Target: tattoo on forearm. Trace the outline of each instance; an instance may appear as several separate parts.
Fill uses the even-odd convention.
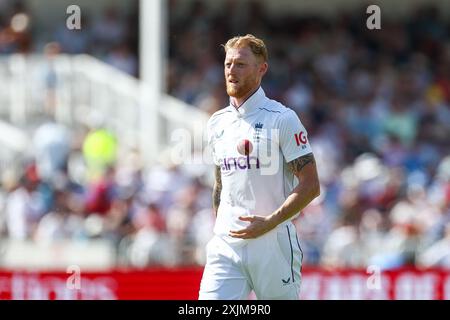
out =
[[[222,189],[221,174],[221,172],[220,167],[216,166],[215,175],[215,182],[213,190],[213,200],[212,198],[213,204],[213,208],[216,215],[217,215],[217,211],[220,203],[220,197]]]
[[[288,168],[294,173],[299,173],[307,164],[312,163],[314,164],[315,162],[314,155],[311,153],[293,160],[292,161],[288,163]]]

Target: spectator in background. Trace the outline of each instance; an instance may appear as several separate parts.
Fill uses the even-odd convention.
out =
[[[51,121],[44,123],[38,127],[33,137],[33,144],[35,152],[37,171],[40,178],[45,181],[49,182],[58,175],[63,175],[67,174],[67,163],[70,151],[71,151],[71,138],[69,130],[62,124]]]
[[[111,6],[106,9],[100,19],[96,19],[92,29],[93,39],[94,43],[96,44],[94,48],[95,54],[102,56],[106,56],[113,48],[123,44],[126,39],[127,31],[126,25],[123,20],[120,16],[117,7]]]
[[[79,239],[86,239],[87,235],[84,229],[84,220],[82,216],[78,214],[78,210],[72,206],[74,194],[70,190],[67,184],[55,187],[53,208],[46,214],[40,220],[33,238],[37,242],[51,243],[59,241],[70,240],[75,241]]]
[[[418,261],[417,265],[422,268],[443,268],[450,269],[450,223],[446,223],[444,231],[444,236],[439,240],[423,251],[418,257]]]
[[[31,238],[35,228],[41,216],[41,200],[36,190],[40,181],[37,172],[35,164],[33,163],[27,166],[17,185],[11,193],[7,196],[5,208],[7,233],[9,238],[16,240],[27,240]]]
[[[408,109],[407,101],[403,99],[397,95],[395,95],[391,103],[391,107],[388,114],[383,122],[383,125],[386,132],[396,138],[403,146],[407,147],[411,146],[415,139],[417,134],[417,123],[415,110]]]
[[[13,7],[6,26],[3,29],[0,22],[0,53],[8,54],[17,53],[27,54],[31,52],[33,44],[31,30],[31,17],[22,2],[18,1]]]
[[[98,118],[92,128],[86,136],[82,146],[83,155],[87,165],[89,179],[94,179],[102,176],[107,170],[109,168],[115,164],[117,155],[117,139],[111,131],[103,127],[101,122]]]
[[[51,117],[55,118],[56,114],[57,98],[56,94],[56,90],[59,84],[60,79],[58,79],[57,73],[55,69],[55,60],[61,53],[61,46],[56,42],[51,42],[45,45],[44,50],[45,61],[40,70],[39,78],[38,83],[42,83],[44,87],[41,94],[43,94],[44,108],[45,112]]]
[[[115,180],[115,169],[112,165],[106,169],[104,173],[90,181],[87,187],[86,194],[85,212],[88,214],[95,213],[95,214],[106,215],[111,208],[112,203],[116,196],[117,186]]]
[[[105,62],[116,68],[121,71],[133,76],[137,76],[137,69],[138,69],[136,57],[133,55],[131,49],[127,43],[123,43],[116,46],[106,55]]]

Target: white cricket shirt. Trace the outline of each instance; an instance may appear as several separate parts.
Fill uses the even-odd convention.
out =
[[[267,216],[281,206],[294,187],[298,184],[298,180],[287,167],[287,163],[299,157],[312,152],[307,136],[307,132],[295,112],[278,102],[266,97],[264,91],[261,87],[237,109],[231,105],[214,113],[209,120],[207,126],[208,143],[211,150],[214,163],[221,168],[222,189],[214,233],[229,242],[238,242],[243,240],[227,236],[230,230],[238,230],[246,227],[250,223],[237,218],[242,215],[256,215]],[[245,145],[244,140],[248,140],[246,149],[252,152],[245,156],[245,148],[238,149],[238,144]]]

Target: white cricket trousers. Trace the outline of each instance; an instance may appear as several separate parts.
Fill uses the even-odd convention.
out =
[[[206,249],[207,259],[200,287],[199,300],[242,300],[248,298],[252,289],[258,299],[267,300],[299,300],[301,277],[301,265],[303,256],[295,228],[291,221],[257,238],[231,245],[219,236],[214,236],[208,243]]]

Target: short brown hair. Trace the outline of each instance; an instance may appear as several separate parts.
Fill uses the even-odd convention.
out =
[[[231,48],[240,48],[249,47],[254,55],[259,58],[262,58],[263,62],[268,62],[268,52],[264,41],[258,38],[251,34],[248,34],[244,36],[237,36],[228,40],[226,44],[222,45],[226,52]]]

